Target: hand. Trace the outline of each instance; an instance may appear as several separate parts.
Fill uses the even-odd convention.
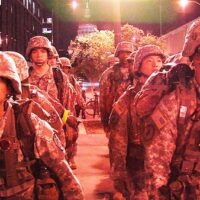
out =
[[[185,86],[187,87],[188,83],[194,76],[194,70],[193,70],[186,64],[178,64],[174,66],[169,70],[169,72],[167,74],[168,80],[168,84],[173,88],[177,85],[175,84],[181,83]]]

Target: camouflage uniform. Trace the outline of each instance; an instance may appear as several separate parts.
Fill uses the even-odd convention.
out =
[[[36,73],[33,66],[30,71],[29,77],[23,81],[23,84],[26,83],[37,86],[40,89],[46,92],[49,96],[63,105],[68,111],[64,110],[63,114],[63,118],[68,115],[69,111],[70,111],[71,116],[74,112],[74,91],[73,87],[69,82],[68,78],[60,69],[53,67],[49,66],[49,70],[41,77],[40,75]],[[65,130],[67,138],[66,139],[66,145],[68,156],[69,163],[70,162],[74,162],[73,159],[76,153],[77,146],[76,141],[78,137],[78,124],[72,115],[68,123],[65,123]],[[49,56],[53,56],[52,47],[48,39],[42,36],[36,36],[32,38],[31,38],[28,44],[28,46],[26,52],[28,58],[30,59],[30,55],[34,48],[45,48],[47,51]],[[66,122],[66,118],[64,121]]]
[[[113,103],[116,101],[132,82],[132,78],[130,75],[130,69],[129,69],[119,62],[107,69],[102,75],[100,79],[100,106],[101,120],[105,129],[108,129],[108,122],[109,118],[112,108]],[[129,42],[120,42],[116,48],[115,57],[118,57],[119,52],[123,51],[131,53],[134,49],[133,44]]]
[[[148,194],[153,199],[169,199],[173,200],[177,199],[184,200],[191,199],[200,200],[200,176],[200,165],[199,158],[200,154],[199,147],[199,130],[200,126],[199,119],[199,93],[200,95],[199,85],[196,80],[197,77],[193,78],[195,75],[189,66],[184,64],[179,64],[171,68],[168,73],[161,73],[155,74],[150,81],[146,83],[141,92],[136,98],[135,104],[138,114],[141,119],[149,120],[151,124],[147,127],[143,135],[143,140],[146,153],[145,165],[148,179],[147,180]],[[200,19],[192,24],[186,35],[186,39],[182,54],[185,57],[189,57],[192,62],[193,60],[194,53],[199,57],[198,49],[200,42]],[[194,65],[193,68],[198,67]]]
[[[157,55],[164,59],[164,54],[160,48],[154,45],[146,45],[138,50],[136,53],[132,53],[131,55],[134,60],[134,85],[128,88],[120,98],[114,103],[112,111],[110,117],[110,130],[109,147],[112,177],[114,181],[115,186],[117,190],[123,193],[126,198],[130,198],[130,195],[134,196],[134,199],[147,199],[144,189],[145,191],[144,172],[144,150],[143,146],[140,142],[140,138],[137,137],[138,131],[135,126],[141,121],[137,121],[137,117],[134,111],[135,110],[133,102],[134,102],[134,98],[138,91],[140,91],[142,84],[140,81],[141,74],[140,67],[143,59],[151,55]],[[140,73],[140,77],[136,76]]]
[[[4,106],[4,114],[0,121],[0,159],[1,163],[0,168],[0,197],[2,200],[17,199],[27,200],[40,199],[50,199],[54,200],[59,199],[73,200],[76,199],[78,200],[83,199],[82,191],[79,183],[72,172],[68,164],[65,160],[65,152],[55,132],[48,123],[39,118],[34,112],[34,102],[30,101],[19,102],[15,101],[11,99],[5,99]],[[16,95],[21,93],[21,86],[19,76],[18,76],[15,64],[11,58],[4,53],[0,53],[0,76],[5,79],[4,83],[7,83],[7,87],[10,87],[10,93],[14,99]],[[9,84],[6,80],[10,80]],[[35,184],[36,180],[36,188],[34,188]]]
[[[74,75],[69,72],[68,71],[67,75],[69,79],[70,82],[74,88],[76,92],[75,107],[78,106],[83,110],[83,113],[85,109],[85,105],[86,103],[83,97],[82,96],[82,90],[78,82],[74,76]],[[68,70],[70,70],[72,66],[71,67],[71,63],[69,59],[65,57],[61,57],[60,59],[61,65],[62,70],[63,68],[63,72],[65,72],[65,69],[67,66]]]
[[[53,70],[54,67],[49,67],[49,68],[48,72],[41,77],[39,74],[38,75],[32,67],[28,78],[28,83],[35,85],[42,90],[46,91],[52,98],[57,99],[60,101],[63,106],[71,111],[73,111],[73,103],[72,98],[73,100],[74,92],[73,87],[69,84],[68,77],[63,73],[61,73],[62,77],[58,77],[63,79],[63,85],[66,86],[62,88],[63,92],[62,93],[62,97],[58,97],[58,89],[54,79]],[[36,36],[32,38],[31,38],[28,44],[28,46],[26,52],[27,57],[30,59],[30,55],[33,49],[36,48],[45,48],[49,52],[49,56],[53,56],[52,47],[50,41],[46,38],[42,36]]]

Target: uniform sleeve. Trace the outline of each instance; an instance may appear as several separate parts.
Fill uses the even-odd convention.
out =
[[[112,102],[110,103],[111,100],[109,91],[110,87],[110,82],[108,80],[107,74],[103,74],[100,80],[100,97],[99,95],[100,108],[101,120],[104,127],[108,127],[108,122],[110,114],[112,107]]]
[[[58,178],[59,183],[61,186],[60,190],[61,189],[63,196],[65,200],[80,200],[84,199],[82,191],[82,189],[79,182],[73,173],[65,159],[65,151],[60,141],[55,133],[54,133],[49,124],[44,121],[40,119],[35,115],[31,113],[31,118],[32,122],[35,126],[35,134],[36,132],[35,138],[34,149],[36,158],[41,159],[55,174]]]
[[[128,105],[129,105],[127,101],[129,99],[129,95],[127,92],[122,95],[114,105],[110,116],[110,120],[109,122],[110,130],[109,146],[110,160],[112,177],[114,180],[121,179],[125,179],[126,177],[126,159],[127,155],[128,137],[128,113],[129,115],[128,109]]]
[[[71,83],[70,83],[66,77],[67,76],[63,76],[65,80],[65,85],[63,99],[64,97],[63,101],[63,105],[66,109],[70,110],[74,115],[75,113],[75,103],[77,94],[75,89]]]
[[[166,73],[165,73],[157,72],[159,73],[152,74],[140,91],[136,96],[134,102],[135,108],[137,113],[140,118],[143,118],[147,116],[152,113],[154,109],[164,94],[168,89],[168,87],[166,83]]]

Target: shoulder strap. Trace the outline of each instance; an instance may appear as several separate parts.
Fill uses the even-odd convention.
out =
[[[63,75],[60,69],[56,67],[54,67],[53,69],[52,67],[54,80],[55,81],[58,93],[58,98],[62,104],[63,102],[63,96],[64,80]]]
[[[26,159],[27,157],[29,160],[33,160],[34,158],[34,146],[35,130],[33,125],[31,122],[30,116],[27,114],[31,112],[31,102],[33,102],[29,100],[27,101],[13,104],[13,108],[15,113],[17,137],[20,141],[22,145],[22,151]]]

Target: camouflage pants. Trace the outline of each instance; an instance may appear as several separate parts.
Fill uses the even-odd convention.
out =
[[[134,196],[130,198],[135,200],[138,199],[144,199],[142,200],[148,199],[146,193],[146,186],[145,182],[146,178],[145,179],[144,162],[144,150],[142,145],[135,144],[131,144],[128,148],[127,165],[127,170],[129,175],[129,179],[132,196]]]

